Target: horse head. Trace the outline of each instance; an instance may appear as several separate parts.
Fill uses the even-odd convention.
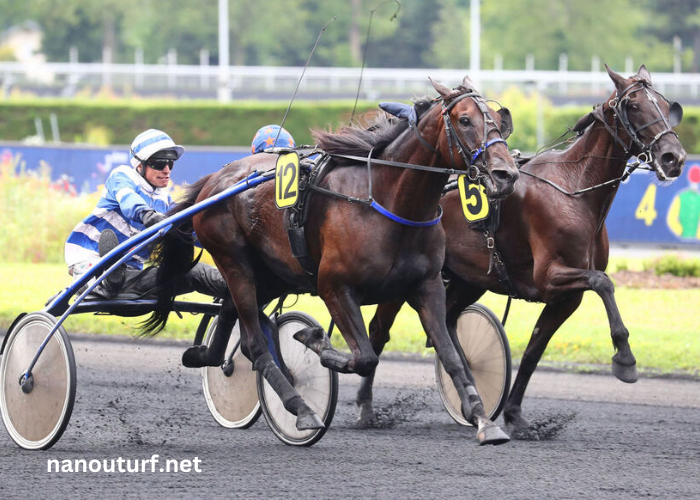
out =
[[[440,153],[443,158],[450,159],[454,168],[461,168],[455,150],[461,158],[462,167],[467,169],[469,178],[473,181],[479,180],[484,183],[488,196],[492,198],[504,198],[514,191],[514,184],[519,177],[519,172],[509,152],[505,141],[513,129],[511,115],[507,108],[501,108],[497,111],[491,108],[488,103],[475,89],[470,79],[466,76],[461,85],[452,90],[432,80],[432,85],[440,95],[438,99],[442,101],[442,115],[444,119],[444,127],[441,131],[441,136],[437,142]]]
[[[680,175],[686,158],[686,152],[673,128],[681,122],[683,111],[679,103],[670,101],[653,88],[650,74],[643,64],[635,76],[626,78],[612,71],[606,64],[606,69],[616,88],[615,92],[607,101],[608,108],[612,109],[616,119],[629,137],[629,142],[625,148],[627,152],[652,165],[659,180],[674,179]],[[618,142],[624,142],[617,136]]]

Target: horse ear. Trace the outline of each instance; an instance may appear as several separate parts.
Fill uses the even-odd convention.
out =
[[[651,75],[643,63],[639,69],[637,73],[637,76],[642,79],[646,81],[650,84],[652,83],[651,79]]]
[[[475,87],[473,83],[469,77],[465,75],[462,82],[462,86],[466,88],[467,89],[475,90]]]
[[[449,88],[437,82],[436,82],[429,77],[429,79],[435,90],[444,98],[445,98],[451,94],[452,92]]]
[[[626,79],[622,76],[616,73],[610,69],[605,62],[605,67],[608,74],[612,80],[618,90],[623,90],[626,86]]]
[[[510,112],[508,108],[502,108],[497,111],[501,118],[500,130],[502,138],[506,139],[510,136],[513,131],[513,126],[512,117]]]

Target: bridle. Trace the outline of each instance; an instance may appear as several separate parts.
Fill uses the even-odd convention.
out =
[[[635,145],[639,152],[635,155],[643,163],[653,165],[658,174],[665,178],[665,174],[658,167],[654,161],[652,149],[659,140],[666,134],[672,134],[679,137],[672,127],[679,123],[682,116],[682,109],[680,104],[668,100],[654,89],[649,82],[638,77],[633,77],[634,82],[618,94],[617,90],[615,96],[607,102],[608,108],[612,110],[615,121],[615,130],[605,120],[603,105],[598,106],[594,112],[594,116],[602,123],[614,139],[623,149],[627,158],[633,155],[632,149]],[[638,127],[633,126],[628,117],[628,106],[632,95],[641,91],[645,93],[648,100],[652,102],[656,110],[658,116],[645,124]],[[665,128],[660,132],[646,145],[639,137],[639,132],[659,122],[663,122]],[[669,120],[665,117],[659,106],[657,95],[669,103]],[[617,123],[619,123],[629,137],[629,144],[623,141],[617,132]]]
[[[496,123],[490,113],[486,102],[480,94],[464,89],[464,93],[452,95],[456,96],[439,97],[434,101],[440,101],[442,106],[441,114],[444,121],[451,163],[453,170],[457,171],[453,148],[453,142],[467,169],[465,175],[473,182],[489,176],[485,154],[486,149],[494,144],[503,143],[508,147],[506,141],[502,136],[501,130],[497,127]],[[484,127],[482,141],[478,147],[473,149],[466,147],[456,130],[451,117],[450,112],[455,105],[465,98],[471,98],[482,114]],[[415,123],[409,121],[409,125],[423,145],[440,157],[442,157],[441,153],[421,136]],[[488,140],[488,136],[495,130],[500,137]],[[476,163],[481,156],[481,163]],[[457,92],[463,90],[458,88]]]
[[[373,148],[369,151],[367,157],[334,153],[327,156],[362,162],[366,164],[368,173],[368,199],[362,199],[335,192],[309,183],[308,188],[322,193],[326,195],[344,199],[349,202],[367,205],[388,218],[404,225],[416,227],[429,227],[438,223],[442,216],[442,210],[439,206],[437,218],[427,221],[412,221],[398,216],[380,205],[373,197],[371,165],[383,165],[415,170],[419,170],[451,175],[456,174],[466,174],[472,182],[489,175],[484,153],[489,146],[499,143],[507,144],[495,122],[489,112],[484,100],[478,93],[470,91],[463,87],[458,87],[451,95],[434,99],[433,103],[440,101],[442,105],[442,111],[451,158],[451,168],[446,168],[412,164],[401,162],[372,158]],[[466,147],[457,134],[449,113],[456,103],[466,98],[473,99],[484,118],[484,136],[480,145],[472,150]],[[418,118],[414,113],[408,120],[408,126],[414,132],[421,143],[429,150],[442,159],[441,153],[422,136],[417,127]],[[456,167],[453,151],[453,140],[467,168],[463,170]],[[487,140],[488,136],[494,129],[500,136],[491,140]],[[483,158],[480,164],[475,164],[479,157]]]
[[[450,155],[452,164],[455,165],[452,143],[454,140],[458,151],[468,169],[467,177],[472,181],[476,181],[480,177],[488,176],[487,165],[484,153],[488,147],[498,143],[503,143],[507,146],[506,140],[502,138],[500,129],[496,125],[483,98],[478,93],[472,92],[468,92],[457,97],[447,104],[443,98],[441,115],[443,116]],[[479,147],[472,150],[470,150],[465,146],[455,128],[450,115],[450,111],[457,103],[466,98],[471,98],[475,103],[482,114],[484,127],[482,141]],[[487,141],[489,135],[494,129],[500,136]],[[476,161],[480,156],[482,161],[477,164]],[[469,151],[470,156],[467,156],[466,151]]]

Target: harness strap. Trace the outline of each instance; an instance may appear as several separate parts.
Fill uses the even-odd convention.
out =
[[[472,162],[475,162],[480,155],[485,152],[488,147],[497,143],[503,143],[507,146],[507,141],[502,138],[495,138],[483,144],[483,147],[478,148],[474,153],[472,158]]]
[[[629,147],[621,140],[616,132],[606,121],[602,104],[593,110],[592,114],[597,120],[601,122],[613,138],[623,149],[626,157],[630,155]]]
[[[382,206],[373,199],[369,206],[378,212],[391,220],[410,227],[429,227],[439,223],[443,215],[443,208],[438,204],[438,216],[434,219],[427,221],[420,222],[416,221],[413,221],[403,218],[392,213]]]
[[[456,174],[467,174],[468,171],[452,168],[447,168],[433,167],[386,160],[372,158],[372,163],[374,164],[391,166],[411,169],[451,175]],[[342,158],[364,163],[367,163],[368,158],[360,156],[339,154],[334,153],[328,155],[334,158]]]
[[[424,147],[435,154],[440,158],[442,158],[441,153],[434,147],[424,138],[422,136],[418,130],[416,124],[408,120],[408,125],[410,129],[414,132],[416,136]]]
[[[508,290],[508,294],[510,298],[518,298],[518,295],[507,271],[507,269],[500,253],[497,248],[493,231],[489,229],[483,232],[490,253],[489,268],[486,274],[490,274],[495,268],[499,282],[505,284]],[[505,316],[503,322],[505,325]]]
[[[572,192],[569,192],[557,184],[547,179],[525,170],[521,170],[521,173],[530,176],[553,187],[558,191],[568,196],[576,196],[582,194],[604,187],[622,182],[624,182],[631,175],[633,171],[640,167],[641,163],[638,159],[636,161],[628,165],[624,173],[620,177],[583,189]]]

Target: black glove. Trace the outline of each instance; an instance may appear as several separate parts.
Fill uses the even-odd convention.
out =
[[[152,209],[148,209],[142,211],[140,215],[142,223],[147,227],[150,227],[165,219],[166,218],[165,214],[160,213]]]

